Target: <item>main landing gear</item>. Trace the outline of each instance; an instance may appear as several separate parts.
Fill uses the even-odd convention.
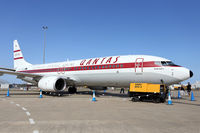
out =
[[[68,93],[71,94],[77,93],[77,88],[75,87],[69,87],[68,89]]]
[[[59,92],[55,91],[42,91],[42,94],[46,95],[55,96],[63,96],[63,94],[68,94],[64,91]],[[68,89],[68,93],[71,94],[77,93],[77,88],[75,87],[69,87]]]
[[[46,91],[42,91],[42,94],[52,96],[63,96],[63,92],[56,92]]]

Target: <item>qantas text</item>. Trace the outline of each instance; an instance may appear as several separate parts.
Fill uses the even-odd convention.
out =
[[[119,56],[117,57],[105,57],[101,59],[99,58],[92,59],[86,60],[86,59],[81,61],[80,65],[82,66],[83,65],[96,65],[97,63],[100,64],[117,63],[119,58],[121,57]]]

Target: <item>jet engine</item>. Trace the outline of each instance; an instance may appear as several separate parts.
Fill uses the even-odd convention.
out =
[[[43,78],[39,80],[38,85],[38,87],[44,90],[50,90],[59,91],[63,91],[66,87],[66,83],[65,79],[64,79],[60,77],[54,76],[51,76],[47,77],[43,77]]]

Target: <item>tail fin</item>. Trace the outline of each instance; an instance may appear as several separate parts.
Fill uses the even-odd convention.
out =
[[[31,64],[25,61],[22,53],[17,40],[14,40],[13,44],[14,50],[14,68],[15,70],[19,69],[23,70],[21,69],[25,69],[29,66],[31,66]]]

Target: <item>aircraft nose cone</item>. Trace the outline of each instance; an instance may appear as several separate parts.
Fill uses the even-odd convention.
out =
[[[190,79],[193,75],[193,73],[190,69]]]

